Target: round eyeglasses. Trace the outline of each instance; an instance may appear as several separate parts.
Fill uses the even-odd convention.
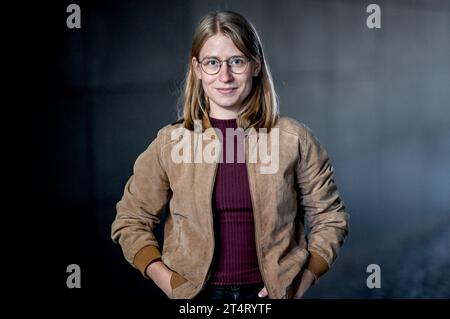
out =
[[[251,59],[243,56],[236,56],[230,58],[226,60],[221,60],[215,57],[207,57],[200,61],[199,62],[204,72],[210,75],[216,75],[220,70],[223,62],[226,62],[230,71],[235,74],[241,74],[245,72]]]

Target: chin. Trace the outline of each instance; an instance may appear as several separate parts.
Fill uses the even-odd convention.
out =
[[[238,101],[233,99],[234,100],[230,100],[218,99],[214,102],[221,107],[226,108],[230,108],[235,107]]]

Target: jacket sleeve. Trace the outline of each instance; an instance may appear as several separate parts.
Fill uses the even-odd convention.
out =
[[[308,128],[306,128],[306,134],[304,139],[300,139],[300,152],[301,158],[297,167],[297,181],[301,194],[301,201],[309,227],[308,242],[308,249],[310,252],[310,257],[307,268],[313,272],[317,279],[329,270],[330,266],[335,260],[348,232],[348,214],[345,213],[345,206],[339,195],[337,187],[333,179],[333,169],[326,151]]]
[[[136,268],[146,277],[145,272],[146,267],[153,261],[161,257],[158,243],[154,235],[153,231],[155,227],[160,221],[160,217],[163,210],[170,197],[171,193],[167,176],[161,160],[161,147],[163,135],[160,131],[157,137],[150,145],[137,159],[134,166],[133,174],[126,184],[123,196],[117,204],[117,215],[112,225],[111,236],[114,242],[120,244],[126,260]]]

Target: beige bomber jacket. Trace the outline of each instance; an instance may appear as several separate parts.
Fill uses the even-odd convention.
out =
[[[282,299],[291,298],[298,275],[304,267],[310,269],[318,278],[326,272],[335,260],[348,232],[348,216],[333,179],[333,169],[326,151],[306,126],[288,117],[280,117],[276,124],[266,135],[250,130],[245,134],[245,152],[254,217],[257,254],[261,273],[270,298]],[[173,161],[173,149],[182,138],[179,132],[183,130],[192,146],[192,159],[210,143],[219,139],[206,116],[201,125],[203,130],[201,139],[195,139],[195,131],[183,129],[183,124],[179,122],[165,126],[158,133],[156,138],[138,158],[134,166],[134,173],[127,182],[122,199],[117,204],[117,215],[112,225],[112,239],[121,246],[126,260],[145,275],[145,269],[153,261],[159,258],[173,271],[171,282],[173,290],[172,298],[193,298],[201,291],[207,281],[214,252],[212,197],[218,160],[212,163],[205,160],[191,163]],[[248,141],[259,141],[261,135],[266,138],[269,151],[275,140],[279,144],[278,169],[274,172],[262,173],[267,163],[259,158],[251,160],[252,148],[259,145]],[[164,225],[164,241],[162,253],[153,232],[167,203],[169,203],[169,212]],[[309,228],[309,233],[305,234],[305,219]],[[278,139],[271,140],[276,131]]]

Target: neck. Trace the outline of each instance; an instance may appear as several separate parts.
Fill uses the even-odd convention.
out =
[[[235,106],[228,108],[221,107],[216,105],[213,105],[211,102],[209,115],[214,118],[217,119],[236,119],[241,107],[239,106]]]

